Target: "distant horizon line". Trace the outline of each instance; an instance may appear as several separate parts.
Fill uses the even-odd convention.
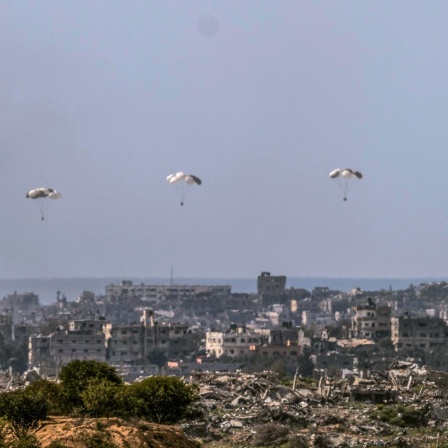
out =
[[[108,276],[75,276],[71,277],[67,276],[37,277],[0,277],[0,281],[9,280],[7,281],[24,280],[67,280],[90,279],[102,280],[109,279],[120,279],[124,280],[141,279],[165,279],[170,280],[173,278],[169,276],[154,275],[152,276],[116,275],[112,275]],[[286,276],[287,278],[306,279],[311,279],[354,280],[395,280],[430,279],[448,279],[448,276],[380,276],[375,277],[363,276],[329,276],[321,275],[317,276],[313,275],[308,276],[304,276],[281,274],[270,274],[273,276]],[[220,276],[174,276],[173,279],[197,279],[224,280],[228,279],[239,280],[245,280],[256,279],[259,274],[254,277]],[[266,273],[270,271],[262,271]]]

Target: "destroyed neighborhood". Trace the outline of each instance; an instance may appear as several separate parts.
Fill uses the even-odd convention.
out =
[[[446,393],[448,386],[447,326],[448,314],[448,283],[443,282],[412,285],[402,290],[364,291],[356,287],[349,291],[331,290],[324,286],[312,289],[286,288],[287,277],[263,272],[257,277],[257,294],[233,292],[230,285],[146,285],[124,280],[119,284],[106,285],[103,296],[86,291],[71,301],[59,290],[52,305],[40,305],[38,296],[31,292],[15,292],[0,300],[0,386],[4,392],[22,388],[39,379],[57,380],[61,368],[74,360],[91,360],[108,363],[129,383],[154,375],[176,376],[199,386],[203,417],[184,424],[183,429],[187,435],[218,447],[221,440],[229,440],[237,446],[263,445],[262,437],[271,440],[271,446],[279,446],[287,442],[296,447],[319,446],[448,446],[448,439],[444,434],[448,421]]]

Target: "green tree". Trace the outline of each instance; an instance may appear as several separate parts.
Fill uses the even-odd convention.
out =
[[[132,384],[128,386],[134,403],[136,407],[135,412],[137,417],[158,423],[173,424],[179,421],[187,415],[191,405],[195,403],[199,397],[196,385],[187,385],[179,379],[174,377],[155,376],[147,378],[140,382]]]
[[[104,380],[119,385],[124,383],[114,368],[105,363],[92,360],[76,360],[69,363],[62,368],[59,377],[63,393],[66,395],[67,402],[71,409],[83,406],[82,393],[88,387],[90,380]]]
[[[67,406],[66,399],[61,386],[54,382],[42,379],[33,382],[26,387],[25,391],[28,395],[37,397],[41,397],[47,401],[49,407],[49,411],[48,411],[50,415],[64,415],[67,411]]]
[[[107,380],[93,379],[88,384],[85,390],[81,394],[81,395],[85,409],[94,417],[103,417],[120,416],[124,410],[121,399],[124,386]]]
[[[48,413],[48,404],[46,400],[41,397],[28,395],[25,390],[17,390],[10,392],[5,392],[0,394],[0,415],[6,418],[17,438],[24,436],[28,431],[37,427],[39,421],[47,419]]]

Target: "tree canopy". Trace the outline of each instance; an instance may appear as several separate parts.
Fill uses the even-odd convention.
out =
[[[44,398],[27,394],[25,390],[14,390],[16,391],[6,392],[0,394],[0,415],[6,418],[16,436],[19,437],[26,433],[30,430],[37,427],[39,421],[46,419],[48,414],[48,403]]]
[[[62,368],[59,376],[63,393],[64,393],[72,406],[82,406],[83,402],[81,395],[87,388],[91,380],[104,380],[117,385],[122,385],[123,381],[114,368],[105,363],[92,360],[76,360],[69,363]]]

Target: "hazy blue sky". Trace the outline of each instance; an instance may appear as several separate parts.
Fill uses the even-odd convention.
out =
[[[395,277],[446,276],[448,269],[448,2],[436,1],[320,1],[272,0],[167,1],[48,1],[2,0],[0,6],[0,182],[2,188],[0,222],[0,277],[169,276],[171,265],[178,277],[255,277],[262,270],[290,276]],[[202,177],[203,186],[191,188],[182,208],[175,190],[165,179],[167,175],[180,170]],[[362,172],[365,178],[352,187],[347,203],[328,173],[337,167],[351,167]],[[45,221],[41,221],[37,204],[24,196],[30,188],[50,186],[62,192],[62,198],[50,204]]]

